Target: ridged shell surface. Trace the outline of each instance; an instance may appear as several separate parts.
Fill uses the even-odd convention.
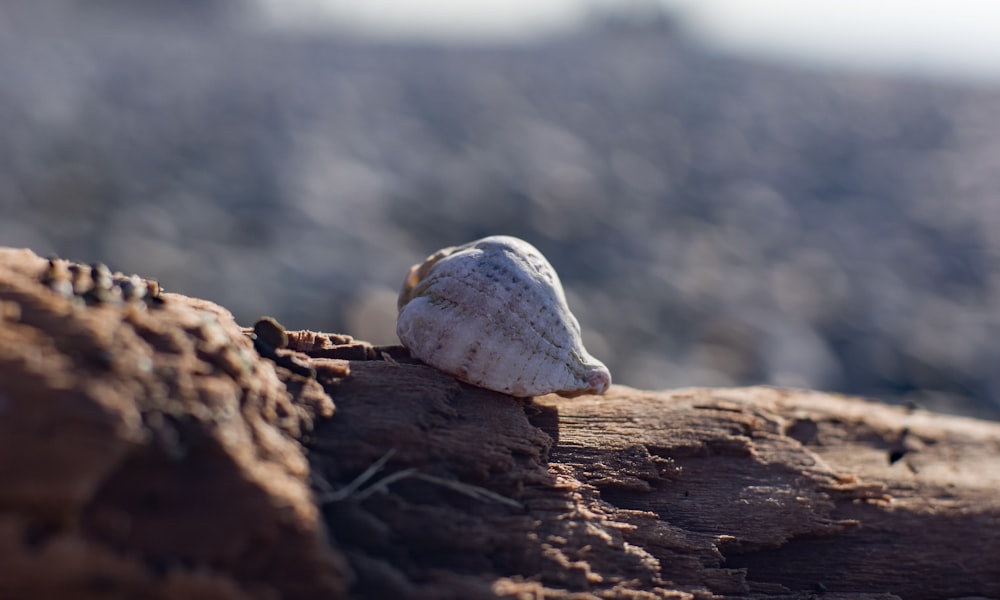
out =
[[[398,307],[397,335],[413,356],[465,382],[492,390],[523,397],[553,393],[569,396],[606,391],[612,381],[607,367],[588,353],[583,346],[578,322],[569,310],[561,284],[553,268],[537,249],[523,240],[507,236],[492,236],[463,245],[443,249],[411,268],[399,296]]]

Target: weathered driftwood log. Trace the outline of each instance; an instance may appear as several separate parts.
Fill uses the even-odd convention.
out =
[[[375,348],[347,337],[292,331],[288,350],[257,347],[224,309],[203,301],[167,293],[156,303],[61,286],[47,261],[26,251],[0,250],[0,598],[382,598],[711,598],[1000,598],[1000,425],[817,393],[760,388],[647,392],[616,386],[604,397],[518,399],[461,384],[391,348]]]

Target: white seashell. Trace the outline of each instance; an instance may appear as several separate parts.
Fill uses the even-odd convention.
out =
[[[556,393],[566,396],[605,392],[611,383],[610,370],[583,348],[578,321],[569,310],[561,284],[553,268],[538,250],[523,240],[507,236],[492,236],[463,245],[443,249],[411,268],[399,296],[398,307],[397,335],[413,356],[467,383],[520,397]]]

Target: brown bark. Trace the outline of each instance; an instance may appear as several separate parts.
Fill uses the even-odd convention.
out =
[[[43,285],[47,262],[25,251],[0,251],[0,597],[407,598],[780,598],[1000,598],[1000,424],[939,415],[821,393],[762,388],[644,392],[617,385],[603,397],[517,399],[465,385],[412,360],[399,348],[376,348],[346,337],[295,331],[276,362],[261,357],[225,310],[204,301],[168,294],[163,305],[74,301]]]

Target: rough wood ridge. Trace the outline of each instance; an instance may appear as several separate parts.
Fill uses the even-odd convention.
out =
[[[518,399],[468,386],[408,358],[399,348],[376,348],[345,336],[289,331],[289,347],[275,352],[296,362],[264,358],[224,308],[172,293],[156,305],[91,294],[85,298],[45,282],[49,262],[27,251],[0,249],[0,598],[904,598],[1000,598],[1000,425],[818,393],[760,388],[645,392],[616,385],[603,397]],[[278,364],[306,364],[315,370],[287,368]]]

